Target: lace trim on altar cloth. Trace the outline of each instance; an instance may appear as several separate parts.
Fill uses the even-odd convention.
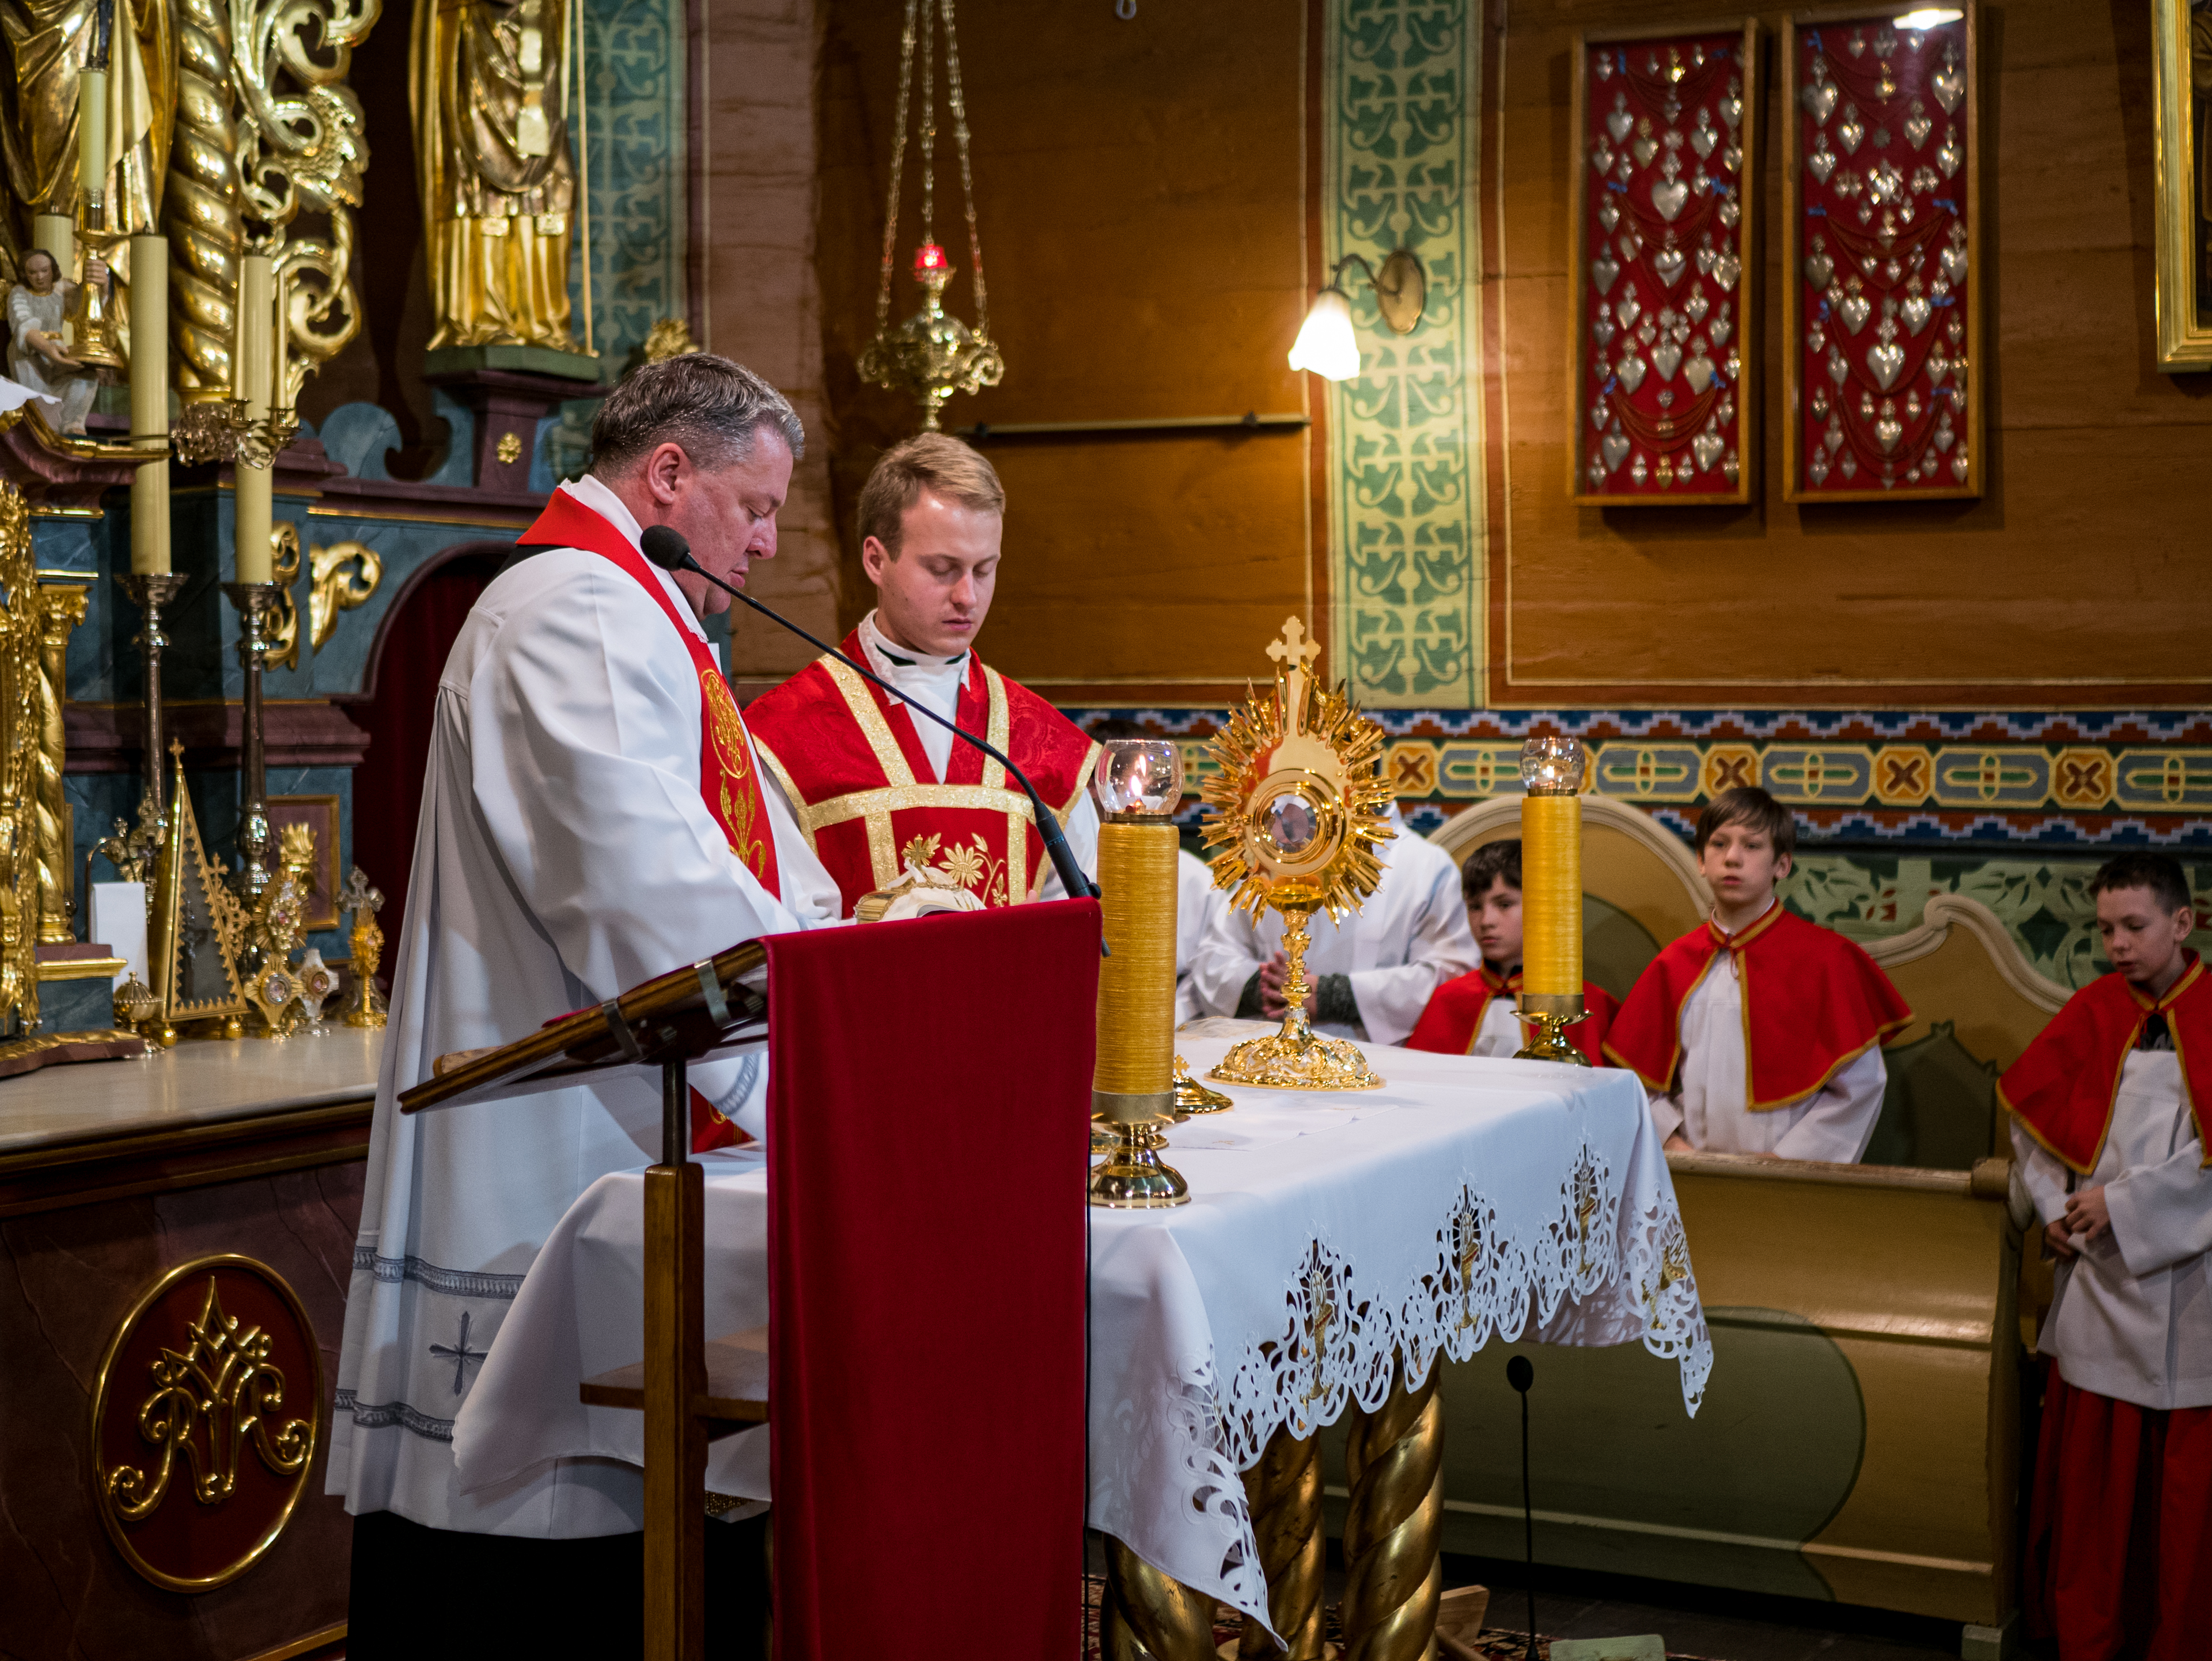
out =
[[[1558,1210],[1532,1239],[1515,1238],[1501,1227],[1497,1208],[1473,1182],[1463,1183],[1449,1213],[1435,1229],[1435,1253],[1407,1287],[1367,1287],[1354,1265],[1324,1238],[1314,1238],[1286,1289],[1285,1323],[1279,1335],[1249,1347],[1228,1368],[1219,1409],[1219,1451],[1233,1471],[1251,1468],[1279,1426],[1302,1439],[1336,1420],[1351,1402],[1372,1412],[1388,1398],[1395,1360],[1402,1354],[1409,1377],[1424,1378],[1438,1354],[1466,1361],[1492,1339],[1534,1338],[1601,1346],[1639,1339],[1655,1356],[1679,1362],[1686,1409],[1695,1415],[1711,1369],[1711,1353],[1678,1208],[1670,1191],[1645,1210],[1623,1207],[1620,1181],[1601,1153],[1585,1142],[1560,1189]]]

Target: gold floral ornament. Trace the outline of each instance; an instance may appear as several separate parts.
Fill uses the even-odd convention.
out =
[[[1251,695],[1207,746],[1215,768],[1200,789],[1209,812],[1203,830],[1217,887],[1230,891],[1231,906],[1256,914],[1265,906],[1284,916],[1286,1013],[1280,1032],[1235,1045],[1210,1076],[1218,1080],[1272,1088],[1335,1090],[1378,1087],[1382,1083],[1356,1045],[1313,1034],[1304,1006],[1309,919],[1322,910],[1340,922],[1376,891],[1382,872],[1376,851],[1395,835],[1386,820],[1391,792],[1381,768],[1383,732],[1356,710],[1343,684],[1324,693],[1315,684],[1310,666],[1320,649],[1293,616],[1267,649],[1278,666],[1273,697]]]
[[[646,363],[657,363],[702,350],[701,344],[691,336],[686,319],[663,317],[653,322],[641,348]]]

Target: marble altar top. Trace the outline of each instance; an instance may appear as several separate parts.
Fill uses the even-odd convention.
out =
[[[283,1040],[187,1041],[148,1057],[58,1065],[0,1080],[0,1159],[44,1147],[173,1129],[299,1109],[364,1100],[374,1096],[386,1031],[337,1025],[319,1037],[295,1036]]]

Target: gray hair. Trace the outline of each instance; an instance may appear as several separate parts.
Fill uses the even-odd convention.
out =
[[[785,441],[795,459],[804,453],[804,428],[788,400],[759,375],[723,356],[696,351],[641,367],[626,376],[603,401],[593,421],[592,441],[593,472],[618,471],[641,461],[661,443],[676,443],[698,467],[712,471],[736,465],[750,456],[757,431],[770,427]]]

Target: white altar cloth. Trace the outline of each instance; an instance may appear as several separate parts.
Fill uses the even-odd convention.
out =
[[[1640,1084],[1628,1073],[1370,1048],[1385,1088],[1325,1097],[1225,1087],[1237,1110],[1174,1128],[1168,1158],[1190,1181],[1192,1203],[1164,1212],[1091,1212],[1089,1521],[1175,1579],[1265,1621],[1267,1596],[1239,1472],[1255,1463],[1279,1425],[1301,1436],[1334,1421],[1351,1402],[1381,1405],[1397,1358],[1419,1378],[1438,1352],[1465,1360],[1492,1337],[1601,1346],[1636,1341],[1679,1365],[1686,1410],[1695,1413],[1712,1360],[1671,1181]],[[641,1334],[642,1178],[635,1171],[603,1177],[578,1201],[536,1259],[454,1427],[455,1457],[464,1490],[500,1483],[553,1457],[598,1455],[641,1463],[642,1415],[579,1403],[580,1379],[637,1360]],[[747,1153],[708,1156],[705,1174],[705,1325],[709,1337],[767,1321],[765,1160]],[[765,1429],[712,1444],[707,1487],[718,1494],[768,1496]],[[1235,1037],[1268,1029],[1256,1024],[1209,1020],[1183,1029],[1177,1047],[1201,1077]],[[1018,1450],[996,1450],[1018,1485]],[[979,1391],[988,1396],[989,1357],[978,1356]]]

